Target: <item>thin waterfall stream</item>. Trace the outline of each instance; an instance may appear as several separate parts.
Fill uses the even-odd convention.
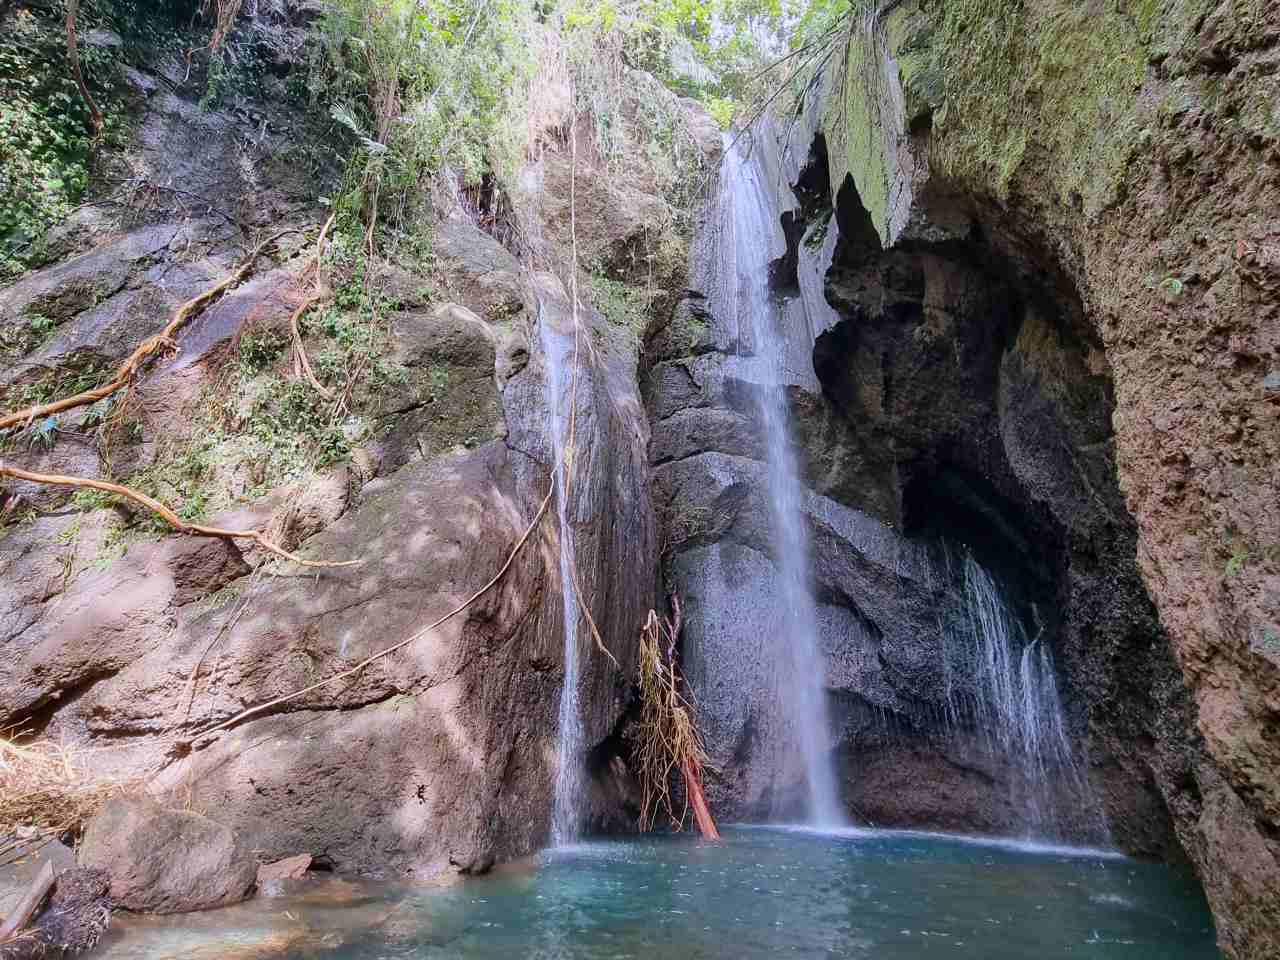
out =
[[[785,312],[770,290],[769,237],[779,228],[770,219],[773,208],[763,167],[727,137],[723,176],[719,277],[713,309],[720,317],[733,318],[740,350],[745,329],[750,339],[758,421],[766,457],[774,556],[778,577],[778,620],[767,641],[773,661],[780,719],[785,732],[778,746],[782,757],[797,750],[803,767],[806,819],[815,825],[834,827],[844,823],[833,770],[825,687],[826,667],[819,648],[816,606],[811,586],[809,535],[803,510],[804,493],[791,437],[786,394],[786,345],[782,324]]]
[[[1051,652],[1041,633],[1030,637],[1011,609],[996,579],[966,550],[958,575],[962,586],[962,618],[950,638],[944,667],[947,678],[965,674],[973,678],[973,687],[963,691],[948,683],[946,719],[953,728],[968,724],[980,730],[987,753],[1007,759],[1014,772],[1012,802],[1021,809],[1027,836],[1051,837],[1059,832],[1061,814],[1056,797],[1065,791],[1084,807],[1092,840],[1108,840],[1103,818],[1067,736]],[[948,552],[946,566],[952,566]]]
[[[546,400],[551,419],[559,548],[559,566],[564,638],[564,678],[558,713],[558,746],[552,822],[552,844],[557,847],[572,843],[580,834],[582,823],[584,735],[580,696],[580,653],[578,645],[578,607],[573,582],[574,534],[568,506],[568,482],[572,459],[572,438],[568,436],[568,419],[563,403],[573,403],[566,353],[570,346],[540,318],[538,325],[546,366]]]

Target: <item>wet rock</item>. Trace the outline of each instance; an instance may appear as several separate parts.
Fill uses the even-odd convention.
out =
[[[109,872],[111,900],[131,911],[156,913],[179,913],[227,905],[248,898],[255,882],[257,866],[251,854],[229,828],[196,813],[166,809],[147,797],[112,797],[87,824],[79,856],[81,864]]]
[[[74,867],[61,872],[58,877],[48,903],[37,919],[35,926],[35,934],[48,950],[63,956],[72,956],[90,950],[96,946],[109,927],[114,903],[109,894],[110,878],[106,870],[92,868]]]
[[[1257,176],[1259,158],[1276,156],[1276,131],[1237,105],[1274,100],[1280,10],[1260,8],[1251,19],[1220,2],[1191,17],[1169,7],[1138,31],[1117,20],[1107,32],[1119,52],[1158,67],[1108,101],[1107,129],[1145,128],[1118,166],[1096,152],[1110,137],[1066,147],[1059,138],[1067,111],[1047,109],[1019,130],[1019,158],[1052,154],[1054,170],[1018,158],[997,190],[970,139],[1002,97],[963,87],[963,76],[948,74],[943,137],[923,123],[908,135],[895,90],[871,104],[858,86],[851,109],[874,118],[868,137],[831,142],[830,192],[842,223],[870,222],[883,244],[846,245],[827,287],[846,319],[842,378],[823,377],[856,422],[865,417],[898,424],[894,441],[933,456],[913,426],[910,409],[931,409],[914,372],[940,363],[939,347],[956,348],[962,368],[982,354],[981,342],[944,315],[916,322],[907,279],[929,274],[929,255],[970,249],[969,266],[1000,261],[1020,300],[998,372],[1000,430],[970,448],[969,478],[930,483],[973,505],[973,473],[986,476],[1008,501],[1030,501],[1036,530],[1058,529],[1061,547],[1037,537],[1029,555],[1056,554],[1062,622],[1056,646],[1068,708],[1089,744],[1118,843],[1176,856],[1179,845],[1195,865],[1215,914],[1220,943],[1227,956],[1249,958],[1280,954],[1280,919],[1262,888],[1280,884],[1280,752],[1274,732],[1279,672],[1262,647],[1274,613],[1267,587],[1275,572],[1276,492],[1276,407],[1264,384],[1275,363],[1277,229],[1255,213],[1276,203],[1276,180]],[[891,88],[948,54],[928,34],[907,24],[939,24],[927,4],[901,3],[889,14],[886,70]],[[950,375],[933,378],[948,407],[968,420],[974,414],[949,391]],[[916,340],[881,375],[887,342],[909,334]],[[1059,4],[1029,4],[1029,26],[1057,15]],[[853,309],[859,289],[882,297],[882,307]],[[980,329],[1000,331],[999,311],[984,310]],[[1001,67],[1015,76],[1024,65],[1011,50]],[[871,259],[883,268],[873,283],[859,267]],[[848,115],[848,87],[830,105]],[[1081,55],[1077,39],[1061,45],[1063,56]],[[1151,829],[1164,809],[1173,828]],[[907,93],[906,111],[917,111],[921,97]],[[1075,169],[1098,174],[1070,184]]]
[[[468,222],[451,220],[440,224],[435,243],[435,249],[442,271],[450,279],[453,297],[489,322],[494,324],[505,323],[525,308],[525,289],[520,266],[515,257],[495,240]]]
[[[135,231],[88,254],[27,276],[0,293],[0,323],[13,323],[25,316],[40,314],[56,322],[66,320],[107,298],[121,289],[138,262],[157,256],[167,249],[179,230],[173,225],[161,224]]]
[[[232,529],[256,529],[309,556],[363,561],[356,567],[296,571],[249,545],[186,537],[138,538],[133,508],[42,515],[0,529],[0,715],[35,719],[49,735],[112,741],[111,774],[151,774],[169,760],[173,740],[335,675],[462,606],[462,612],[357,673],[240,725],[170,766],[167,799],[224,823],[266,859],[322,850],[334,869],[418,876],[474,870],[535,850],[547,835],[564,649],[557,519],[542,506],[553,460],[540,322],[568,338],[574,327],[566,289],[550,275],[532,279],[508,249],[469,223],[450,222],[436,236],[437,268],[420,277],[401,267],[372,274],[381,295],[392,303],[389,360],[409,376],[388,386],[350,465],[304,475],[262,497],[250,458],[212,464],[210,481],[239,499],[209,521]],[[288,117],[266,104],[251,125],[233,111],[203,108],[183,97],[181,60],[129,75],[140,115],[125,163],[150,202],[122,236],[115,220],[81,212],[58,240],[57,253],[90,249],[86,259],[52,265],[0,295],[1,320],[30,325],[31,304],[52,306],[54,327],[37,342],[22,330],[21,369],[0,362],[0,382],[23,390],[45,376],[96,375],[164,325],[176,306],[228,274],[244,255],[246,238],[320,222],[315,181],[278,161],[290,139]],[[633,340],[583,352],[574,371],[581,466],[572,502],[584,596],[621,670],[595,648],[583,652],[584,721],[591,744],[606,742],[626,709],[636,636],[652,600],[656,546],[645,453],[649,428],[639,401]],[[100,450],[78,413],[54,424],[86,439],[16,452],[16,461],[87,476],[142,472],[191,435],[190,415],[248,330],[281,332],[302,296],[303,234],[295,230],[240,284],[191,320],[173,353],[158,359],[131,394],[145,440]],[[628,238],[666,201],[638,189],[626,204]],[[528,542],[492,586],[465,603],[498,575],[525,534]],[[585,337],[603,320],[582,308]]]
[[[256,883],[259,895],[270,897],[282,895],[288,890],[290,881],[297,881],[304,877],[313,860],[310,854],[302,854],[266,864],[258,866]]]

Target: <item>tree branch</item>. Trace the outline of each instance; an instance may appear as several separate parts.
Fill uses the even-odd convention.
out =
[[[233,530],[186,522],[166,505],[134,489],[107,481],[61,475],[35,473],[10,466],[0,460],[0,478],[6,477],[46,485],[95,489],[121,496],[145,507],[159,516],[179,533],[190,535],[228,540],[243,539],[253,541],[270,553],[300,565],[312,567],[339,567],[359,564],[361,560],[337,561],[309,560],[293,554],[269,539],[260,530]]]
[[[59,400],[26,408],[0,417],[0,431],[27,424],[39,417],[44,417],[91,404],[110,396],[130,383],[145,363],[155,354],[167,347],[177,349],[173,338],[183,325],[200,309],[223,292],[241,281],[248,275],[261,252],[270,244],[287,234],[297,232],[297,229],[287,229],[276,234],[259,244],[240,267],[226,278],[178,307],[170,321],[160,333],[147,339],[121,364],[112,380],[102,386]]]
[[[95,141],[102,136],[104,124],[103,115],[91,95],[83,76],[78,51],[78,41],[76,23],[79,0],[68,0],[66,12],[66,45],[69,64],[80,93],[90,111],[90,125]]]

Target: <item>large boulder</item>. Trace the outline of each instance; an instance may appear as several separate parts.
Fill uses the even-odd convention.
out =
[[[110,874],[110,897],[120,906],[137,912],[180,913],[228,905],[246,899],[254,888],[258,862],[230,828],[197,813],[167,809],[145,796],[112,798],[88,823],[79,855],[82,865],[104,869]]]

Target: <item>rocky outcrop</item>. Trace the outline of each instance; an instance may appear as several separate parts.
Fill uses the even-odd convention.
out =
[[[885,276],[912,292],[901,295],[878,274],[836,285],[857,226],[824,212],[810,185],[826,177],[825,145],[820,133],[786,152],[768,126],[757,128],[746,178],[775,190],[744,199],[725,186],[707,220],[693,273],[700,286],[647,345],[646,397],[654,424],[655,500],[664,531],[666,576],[686,604],[685,661],[712,756],[711,799],[729,817],[795,817],[798,769],[769,746],[781,721],[773,707],[773,639],[751,625],[771,623],[777,581],[757,406],[756,350],[740,317],[723,315],[719,285],[738,282],[725,228],[727,203],[765,203],[774,292],[783,302],[781,327],[791,420],[811,495],[805,503],[837,755],[844,770],[843,791],[855,816],[870,823],[1020,833],[1032,828],[1049,835],[1095,841],[1103,838],[1098,803],[1068,769],[1059,772],[1052,822],[1030,824],[1018,760],[983,743],[993,733],[964,713],[987,681],[973,655],[963,564],[970,554],[1005,586],[1026,637],[1011,655],[1040,638],[1063,654],[1064,598],[1101,595],[1101,583],[1069,585],[1065,562],[1048,539],[1053,516],[1028,491],[1045,489],[1085,539],[1124,538],[1107,530],[1105,502],[1079,490],[1090,477],[1117,504],[1097,421],[1105,417],[1106,389],[1078,355],[1060,351],[1044,363],[1058,378],[1044,385],[1020,375],[1024,357],[997,324],[1003,288],[941,256],[923,266],[904,256]],[[1169,844],[1167,821],[1151,817],[1152,794],[1141,776],[1116,783],[1110,811],[1115,833],[1131,832],[1133,847],[1160,854]],[[893,323],[880,325],[856,311],[855,292],[891,300]],[[1062,438],[1046,452],[1039,440],[1005,451],[1005,433],[1017,439],[1053,428]],[[1082,764],[1084,716],[1070,709]],[[1151,617],[1139,590],[1126,615]],[[1064,416],[1051,401],[1075,394]],[[1108,568],[1137,580],[1133,563]],[[1097,622],[1093,628],[1118,634],[1129,628]]]
[[[197,316],[130,392],[124,429],[98,429],[111,408],[84,410],[35,425],[2,455],[27,469],[134,480],[183,511],[227,528],[265,530],[284,547],[323,559],[360,559],[358,566],[300,571],[240,542],[157,535],[131,507],[31,485],[7,486],[0,540],[0,715],[32,733],[91,748],[110,742],[110,777],[143,781],[160,802],[214,818],[264,861],[306,852],[333,869],[397,876],[480,871],[539,848],[548,834],[564,656],[557,516],[546,504],[554,454],[540,323],[554,342],[591,344],[571,354],[576,449],[569,503],[581,596],[617,665],[596,648],[584,623],[581,676],[585,735],[593,766],[617,767],[608,747],[627,706],[639,627],[653,603],[656,550],[646,455],[648,430],[636,383],[634,339],[623,338],[583,300],[575,315],[566,283],[549,273],[534,273],[463,215],[441,222],[430,276],[380,263],[371,280],[382,312],[372,333],[347,301],[302,322],[313,363],[357,364],[365,376],[336,421],[290,370],[288,318],[306,296],[319,209],[300,200],[290,168],[263,162],[247,182],[236,150],[243,122],[228,113],[196,110],[180,77],[163,89],[141,72],[132,78],[143,104],[134,160],[183,179],[183,190],[157,190],[157,205],[121,222],[85,212],[53,249],[68,255],[0,293],[0,324],[23,335],[0,338],[11,352],[0,376],[2,408],[74,390],[163,326],[173,308],[233,270],[252,240],[289,228],[246,280]],[[136,909],[167,910],[207,895],[165,891],[160,872],[139,867],[120,896]],[[111,844],[145,843],[149,833],[132,822],[97,829],[94,857],[111,859]],[[343,675],[206,738],[197,735],[245,710]],[[617,823],[625,799],[615,793],[593,815]],[[636,218],[604,230],[628,250]],[[380,337],[360,355],[336,354],[362,337]],[[53,329],[27,339],[34,315]],[[404,640],[394,653],[358,664]]]
[[[1280,950],[1280,926],[1269,890],[1280,882],[1275,738],[1280,661],[1268,639],[1274,626],[1276,459],[1274,226],[1258,212],[1274,204],[1279,156],[1275,126],[1257,107],[1274,99],[1278,13],[1268,4],[1120,5],[1101,11],[1049,0],[978,4],[961,14],[924,3],[888,4],[854,33],[840,89],[821,91],[818,118],[794,142],[790,181],[799,187],[795,258],[819,254],[827,299],[838,315],[816,324],[815,373],[847,432],[839,444],[864,480],[839,494],[913,540],[940,536],[967,542],[1002,579],[1027,618],[1038,612],[1051,632],[1069,724],[1117,842],[1131,850],[1190,857],[1205,885],[1225,952],[1236,957],[1268,957]],[[902,810],[902,783],[954,783],[917,742],[897,768],[855,744],[854,799],[888,813]],[[680,359],[696,385],[709,360]],[[792,404],[803,427],[810,398]]]
[[[258,866],[249,849],[230,828],[198,814],[165,809],[146,797],[117,798],[110,799],[87,825],[79,853],[81,864],[106,871],[110,876],[110,897],[117,905],[133,911],[156,913],[180,913],[228,905],[247,898],[254,886]]]

